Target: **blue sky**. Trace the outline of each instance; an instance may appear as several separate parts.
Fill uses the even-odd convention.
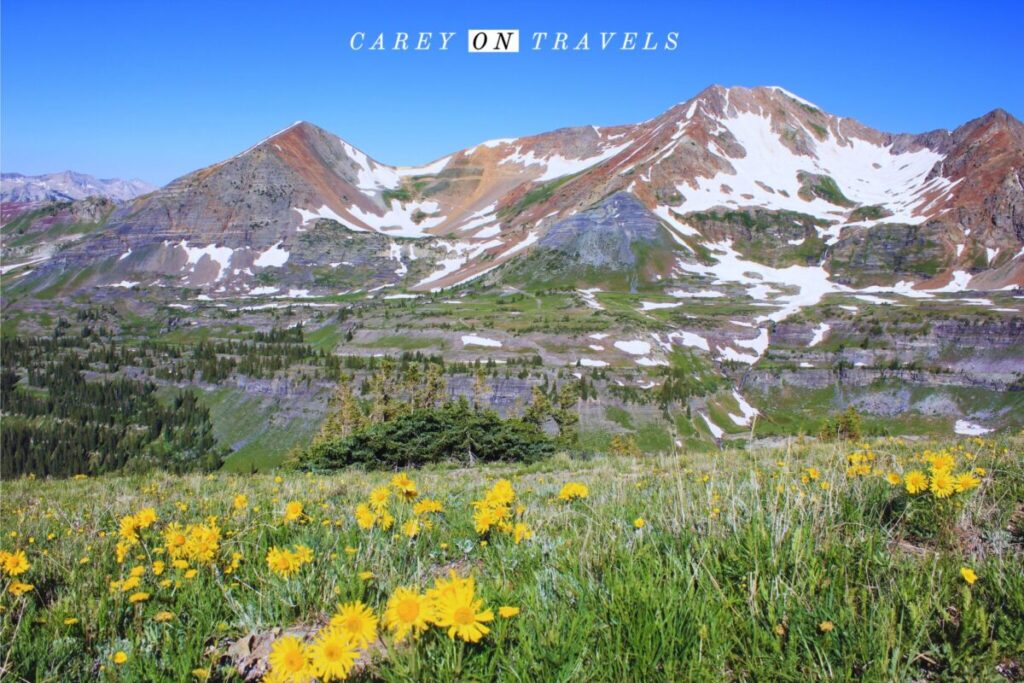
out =
[[[74,169],[106,177],[139,177],[158,184],[236,153],[295,120],[305,119],[332,131],[380,161],[395,164],[422,163],[489,138],[517,136],[571,125],[628,123],[648,119],[709,85],[780,85],[835,113],[883,130],[915,132],[956,126],[998,106],[1024,117],[1024,51],[1020,46],[1024,12],[1019,2],[687,2],[397,2],[161,2],[4,0],[0,9],[0,166],[6,171],[37,173]],[[593,43],[589,54],[525,50],[517,55],[469,55],[464,48],[467,28],[519,28],[525,37],[533,31],[567,31],[572,41],[589,30]],[[353,52],[348,46],[352,32],[459,31],[447,53]],[[599,31],[679,31],[679,48],[673,52],[602,52],[593,48]]]

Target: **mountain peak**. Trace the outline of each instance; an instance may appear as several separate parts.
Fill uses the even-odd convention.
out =
[[[1021,121],[1005,110],[1001,108],[996,108],[975,120],[982,125],[989,125],[1004,126],[1019,130],[1024,127]]]
[[[773,225],[773,250],[805,245],[799,253],[771,254],[772,265],[790,263],[805,267],[827,261],[833,252],[850,256],[864,240],[888,241],[890,235],[926,231],[933,247],[927,258],[951,268],[977,262],[977,253],[1018,254],[1019,183],[1008,172],[1023,166],[1022,126],[1000,109],[955,130],[895,136],[828,113],[782,86],[732,87],[712,84],[690,99],[649,120],[634,125],[577,127],[479,144],[417,167],[395,167],[377,162],[361,150],[307,120],[295,121],[227,160],[192,173],[112,214],[107,230],[107,258],[133,250],[106,282],[137,281],[156,273],[223,295],[248,292],[273,275],[297,291],[338,292],[342,288],[404,284],[415,291],[455,286],[493,270],[545,240],[554,226],[577,215],[620,214],[649,226],[644,210],[662,221],[682,251],[694,254],[699,242],[711,245],[744,236],[725,225],[737,215]],[[613,244],[602,231],[577,244],[587,259]],[[204,249],[236,253],[238,259],[194,269]],[[288,270],[263,272],[265,252],[282,259],[289,252]],[[1016,270],[991,276],[999,287],[1019,281]],[[887,282],[893,272],[875,269],[863,281]],[[84,262],[95,257],[93,246],[83,242],[76,252]],[[861,275],[844,275],[848,261],[838,260],[836,272],[844,284]],[[338,270],[344,263],[359,264],[350,279]],[[670,276],[668,260],[657,267],[660,277]],[[809,224],[793,227],[792,215]]]
[[[26,202],[65,201],[83,199],[87,197],[100,197],[117,201],[127,201],[156,190],[156,187],[138,179],[126,180],[115,178],[100,178],[73,170],[65,170],[58,172],[33,176],[11,173],[4,173],[0,185],[0,199],[4,202]]]

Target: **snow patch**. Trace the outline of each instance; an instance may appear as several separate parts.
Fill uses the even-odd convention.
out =
[[[710,353],[710,347],[706,338],[697,334],[685,331],[672,332],[669,336],[671,340],[687,347],[698,348]]]
[[[680,302],[656,302],[642,301],[640,310],[644,311],[675,308],[684,305]]]
[[[724,430],[719,427],[710,420],[708,416],[704,413],[700,413],[700,415],[703,419],[708,428],[711,432],[715,439],[721,439],[724,434]]]
[[[721,292],[713,290],[706,290],[693,292],[689,292],[681,290],[674,290],[666,292],[668,295],[677,298],[720,298],[725,296],[725,294]]]
[[[830,326],[825,323],[821,323],[813,332],[813,336],[807,347],[813,347],[820,343],[824,338],[826,333],[830,330]]]
[[[186,241],[182,240],[178,246],[185,250],[187,255],[187,264],[194,266],[200,262],[204,257],[208,257],[212,261],[218,264],[219,271],[214,281],[220,281],[227,272],[230,266],[230,263],[234,250],[228,247],[218,247],[214,244],[209,245],[201,248],[195,247],[189,247]]]
[[[591,288],[587,289],[577,289],[586,306],[595,310],[605,310],[602,304],[596,299],[596,293],[603,291],[599,288]]]
[[[618,341],[614,342],[615,348],[632,355],[645,356],[649,354],[651,350],[651,346],[648,342],[640,340],[632,340],[630,341]]]
[[[354,226],[347,222],[338,214],[325,204],[318,209],[314,210],[309,210],[293,207],[293,210],[299,213],[302,219],[301,226],[305,226],[311,222],[320,219],[329,219],[339,223],[352,230],[362,232],[367,232],[364,228],[358,226]]]
[[[967,271],[954,271],[952,275],[952,280],[946,285],[940,288],[930,290],[931,293],[959,292],[968,289],[968,284],[973,277]]]
[[[253,262],[254,266],[263,268],[270,267],[281,267],[288,261],[290,254],[287,250],[280,248],[282,242],[279,241],[259,254]]]
[[[503,244],[501,240],[490,240],[482,243],[454,242],[438,242],[443,247],[449,252],[447,257],[437,262],[439,269],[420,281],[416,286],[421,286],[435,282],[444,278],[450,274],[456,272],[472,259],[477,257],[485,251]]]
[[[503,347],[501,341],[475,335],[463,335],[461,339],[464,346],[472,345],[497,348]]]
[[[501,165],[511,164],[515,163],[525,167],[534,166],[541,166],[545,169],[534,181],[542,182],[577,173],[608,159],[614,156],[628,147],[631,143],[627,142],[620,145],[607,148],[595,155],[580,159],[565,158],[558,153],[545,158],[537,157],[532,149],[524,155],[518,146],[515,152],[500,162]]]
[[[441,172],[452,157],[449,155],[423,166],[415,167],[398,167],[393,170],[399,177],[426,175],[435,175]]]
[[[458,227],[458,232],[468,232],[481,227],[489,225],[495,222],[495,214],[498,203],[495,202],[469,215]],[[474,237],[484,237],[485,235],[478,233]],[[494,229],[500,232],[500,227],[496,226]]]
[[[741,414],[737,415],[729,413],[730,419],[739,426],[750,426],[752,418],[760,414],[760,412],[746,401],[743,396],[734,390],[732,394],[738,404]]]
[[[426,231],[443,223],[447,218],[442,215],[435,215],[439,208],[439,203],[430,200],[409,202],[403,204],[394,198],[383,215],[365,211],[355,204],[348,209],[352,216],[374,230],[388,235],[412,238],[421,238],[431,236]],[[414,218],[418,213],[420,219],[417,223]]]
[[[398,267],[394,272],[400,277],[402,277],[409,271],[402,259],[402,250],[401,245],[395,242],[391,242],[389,245],[389,256],[398,263]]]
[[[805,307],[817,304],[826,294],[846,289],[830,281],[828,272],[821,266],[805,266],[795,265],[784,268],[776,268],[743,259],[732,247],[731,240],[708,244],[717,262],[709,266],[678,261],[678,267],[684,271],[716,278],[714,284],[729,282],[758,286],[770,283],[795,288],[798,292],[779,296],[773,301],[782,307],[770,315],[757,318],[757,322],[773,321],[778,322],[787,318]],[[763,294],[766,290],[755,290]]]
[[[794,100],[803,105],[816,109],[820,109],[817,105],[779,86],[768,86],[768,88],[784,95],[789,98]]]
[[[710,151],[728,160],[733,170],[719,172],[713,178],[698,177],[691,183],[677,184],[677,189],[684,197],[687,211],[703,211],[717,207],[759,206],[767,209],[794,211],[833,221],[846,214],[845,210],[817,197],[810,202],[799,197],[801,185],[797,175],[803,172],[832,177],[844,195],[852,201],[866,206],[883,205],[895,215],[885,218],[884,222],[917,224],[925,220],[919,213],[930,205],[924,195],[935,195],[940,201],[954,184],[940,175],[928,180],[929,171],[945,156],[927,149],[895,154],[891,146],[879,145],[854,137],[838,139],[832,134],[823,142],[810,133],[813,155],[796,154],[784,145],[770,118],[759,113],[734,111],[732,117],[718,121],[744,150],[743,156],[732,157],[713,136],[708,143]],[[721,188],[726,184],[732,191],[725,194]]]
[[[993,429],[984,427],[984,426],[961,419],[956,421],[954,428],[954,432],[959,435],[974,436],[980,436],[992,432]]]

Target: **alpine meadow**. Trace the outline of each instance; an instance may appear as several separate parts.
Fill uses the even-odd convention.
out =
[[[389,166],[320,126],[302,120],[161,186],[82,173],[3,174],[0,219],[0,678],[4,681],[332,682],[1021,681],[1024,667],[1024,124],[1003,108],[930,133],[889,133],[833,113],[782,87],[710,87],[637,124],[580,126],[480,142],[417,166]],[[421,66],[466,48],[461,31],[425,53],[348,49],[345,63],[382,65],[350,71],[386,90],[396,84],[375,74],[393,59],[409,65],[401,87],[413,87]],[[469,59],[596,60],[641,59],[628,50],[562,55],[524,43],[523,54]],[[666,23],[645,64],[688,50],[692,38]],[[268,109],[280,94],[259,81]],[[385,34],[349,21],[366,40]],[[436,112],[417,101],[424,124]],[[195,106],[216,122],[216,106]]]

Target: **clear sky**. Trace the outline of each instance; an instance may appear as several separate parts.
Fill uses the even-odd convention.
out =
[[[71,169],[106,177],[139,177],[157,184],[234,154],[298,119],[317,123],[387,164],[420,164],[490,138],[518,136],[573,125],[630,123],[650,118],[710,85],[781,85],[829,111],[887,131],[914,132],[953,127],[997,107],[1024,117],[1024,10],[1020,2],[736,2],[693,1],[487,2],[315,1],[257,2],[3,0],[0,10],[0,167],[31,174]],[[379,32],[459,31],[446,52],[354,52],[348,46],[354,31]],[[674,52],[602,51],[595,49],[599,31],[679,31],[679,47]],[[466,28],[519,28],[526,44],[518,55],[471,55],[466,53]],[[592,33],[590,53],[528,50],[532,31],[568,31],[570,45],[584,32]]]

